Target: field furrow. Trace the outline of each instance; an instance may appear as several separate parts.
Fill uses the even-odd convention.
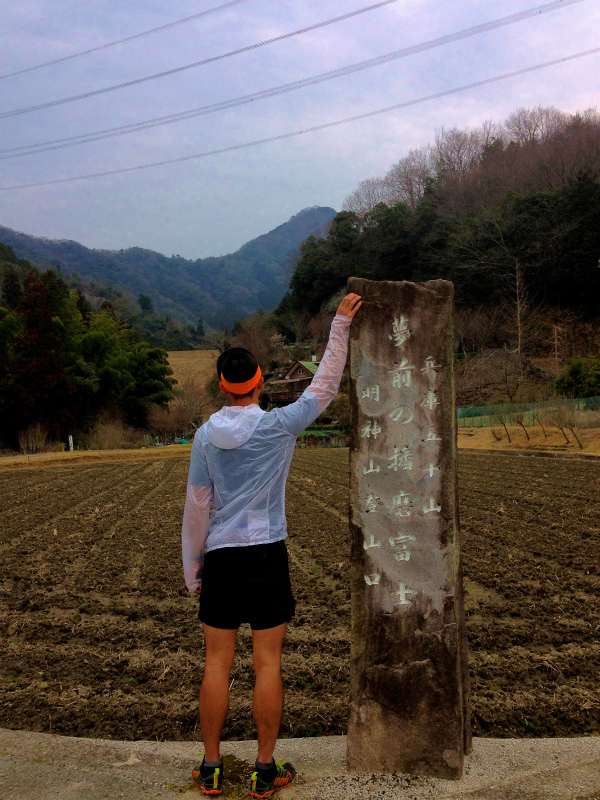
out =
[[[188,465],[186,458],[149,459],[48,468],[42,465],[0,472],[3,570],[0,576],[0,635],[5,645],[0,664],[0,726],[66,733],[121,738],[198,739],[196,696],[202,672],[203,654],[196,599],[187,595],[180,566],[180,532]],[[460,495],[474,731],[481,736],[575,735],[600,733],[599,643],[600,621],[600,463],[478,455],[460,457]],[[289,533],[288,548],[297,612],[289,631],[284,658],[286,705],[282,727],[283,736],[343,733],[346,725],[350,624],[347,450],[298,450],[291,467],[286,500]],[[250,632],[245,625],[238,634],[239,651],[232,675],[231,706],[224,735],[234,739],[254,737],[250,698],[253,680]]]

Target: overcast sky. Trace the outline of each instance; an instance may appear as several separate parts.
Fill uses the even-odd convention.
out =
[[[381,175],[411,148],[432,142],[437,127],[474,126],[487,119],[502,120],[517,107],[543,105],[571,112],[600,105],[600,54],[362,121],[232,153],[132,173],[55,186],[0,193],[0,224],[34,235],[77,240],[90,247],[117,249],[135,245],[194,258],[231,252],[250,239],[275,227],[306,206],[326,204],[340,210],[345,197],[365,178]],[[366,71],[223,112],[107,140],[0,162],[0,186],[47,180],[142,164],[250,141],[350,116],[599,46],[600,3],[588,0],[553,12]],[[189,109],[297,80],[539,5],[541,0],[402,0],[341,23],[196,69],[88,99],[0,121],[1,149],[81,134]],[[0,82],[0,108],[2,112],[112,85],[206,58],[370,5],[375,0],[245,0],[223,11],[125,45]],[[222,4],[223,0],[179,0],[176,4],[149,0],[92,0],[75,9],[78,0],[0,0],[0,75],[122,38]]]

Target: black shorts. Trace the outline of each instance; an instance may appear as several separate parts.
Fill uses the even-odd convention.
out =
[[[248,622],[253,630],[262,630],[275,627],[291,620],[295,612],[295,604],[289,576],[288,557],[285,540],[272,543],[239,547],[228,547],[210,551],[206,555],[203,569],[199,611],[199,619],[209,626],[222,629],[237,629],[244,622]]]

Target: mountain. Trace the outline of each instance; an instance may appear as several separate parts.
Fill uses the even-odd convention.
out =
[[[136,247],[116,251],[91,249],[74,241],[38,238],[0,226],[0,242],[11,247],[17,256],[45,267],[55,266],[68,275],[74,272],[88,281],[112,284],[130,291],[135,298],[142,292],[152,297],[156,310],[187,323],[196,324],[200,317],[212,327],[223,328],[261,308],[269,311],[277,305],[287,290],[289,281],[286,268],[300,245],[309,235],[317,233],[336,216],[335,210],[327,207],[313,207],[302,210],[287,222],[247,243],[234,253],[218,257],[190,260],[177,255],[169,257],[154,251]]]

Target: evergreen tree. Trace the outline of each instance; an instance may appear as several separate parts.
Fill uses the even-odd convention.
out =
[[[600,352],[596,358],[576,359],[564,370],[557,380],[556,385],[556,389],[562,395],[571,398],[600,397]]]
[[[21,299],[22,293],[21,284],[16,270],[12,266],[8,266],[5,270],[1,286],[1,293],[0,304],[6,309],[13,310],[17,307]]]
[[[77,297],[77,308],[84,322],[88,322],[93,309],[83,293],[80,289],[76,289]]]
[[[10,264],[21,265],[25,266],[29,264],[25,260],[17,258],[12,248],[11,247],[0,242],[0,261],[2,261]]]
[[[23,296],[15,312],[22,318],[22,329],[15,338],[13,356],[9,375],[6,381],[8,392],[3,392],[0,408],[4,442],[14,447],[18,445],[18,432],[35,423],[44,424],[52,438],[59,438],[64,435],[68,421],[72,418],[71,409],[75,388],[69,379],[61,361],[62,342],[56,332],[56,326],[44,283],[36,271],[32,268],[25,279]]]
[[[153,302],[151,298],[148,294],[140,293],[138,299],[138,303],[142,309],[142,313],[154,313],[154,307]]]
[[[69,296],[69,288],[63,279],[57,276],[53,269],[48,269],[40,275],[40,279],[46,289],[46,297],[54,316],[59,315],[64,304]]]
[[[151,348],[146,342],[134,344],[127,354],[127,366],[132,379],[120,400],[119,405],[131,425],[141,427],[146,426],[148,413],[154,405],[164,408],[168,408],[168,402],[174,397],[173,386],[175,380],[170,377],[173,372],[168,362],[167,353],[159,348]]]

